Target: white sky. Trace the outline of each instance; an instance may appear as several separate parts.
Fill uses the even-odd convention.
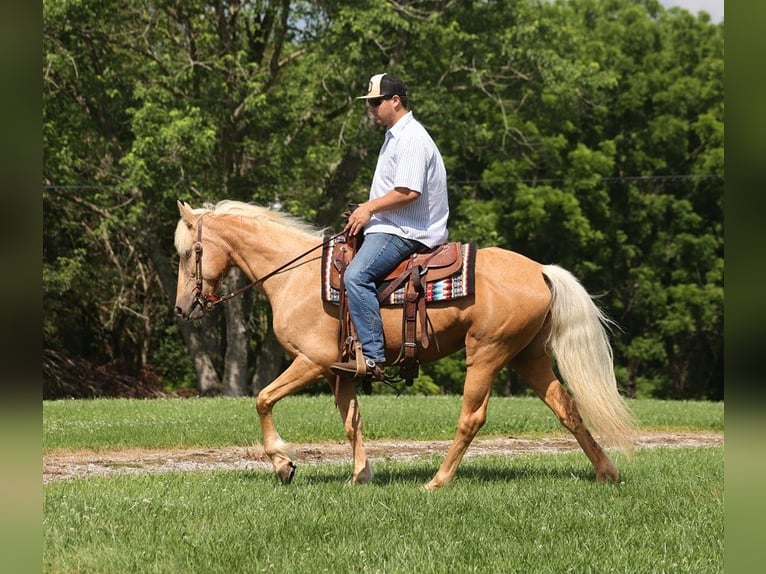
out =
[[[666,7],[677,6],[681,7],[687,10],[691,13],[696,16],[699,11],[704,11],[711,15],[712,22],[719,23],[724,19],[724,0],[660,0],[661,4]]]

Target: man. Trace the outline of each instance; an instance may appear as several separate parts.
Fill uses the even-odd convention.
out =
[[[345,229],[354,235],[363,231],[364,238],[358,251],[346,270],[344,276],[348,306],[365,358],[366,372],[357,376],[382,380],[386,361],[384,336],[377,290],[378,283],[403,260],[416,252],[445,243],[448,235],[447,224],[449,213],[445,167],[439,150],[426,130],[414,117],[409,108],[407,89],[402,79],[384,72],[370,78],[367,94],[356,99],[366,100],[369,111],[377,123],[387,128],[370,189],[369,200],[359,205],[350,215]],[[333,365],[332,369],[336,374],[357,375],[357,362],[340,362]]]

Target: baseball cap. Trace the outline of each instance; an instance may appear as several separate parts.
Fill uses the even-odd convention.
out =
[[[397,95],[407,98],[407,89],[405,83],[397,77],[387,73],[383,73],[372,76],[369,82],[367,94],[356,98],[358,99],[369,99]]]

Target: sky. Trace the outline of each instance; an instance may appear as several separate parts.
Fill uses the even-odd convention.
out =
[[[714,23],[720,23],[724,17],[724,0],[660,0],[661,4],[666,7],[677,6],[681,7],[687,10],[691,13],[696,16],[699,11],[704,11],[710,14],[711,18]]]

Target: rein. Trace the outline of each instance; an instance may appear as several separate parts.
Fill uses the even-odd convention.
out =
[[[202,239],[202,217],[200,216],[197,222],[197,240],[194,245],[195,259],[195,273],[196,277],[194,301],[192,308],[199,306],[208,311],[242,293],[262,283],[271,277],[281,272],[315,250],[319,249],[330,243],[345,233],[343,231],[332,236],[321,243],[304,252],[270,272],[261,278],[254,281],[220,298],[212,292],[204,293],[202,286],[203,282],[202,275],[202,256],[203,252]]]

